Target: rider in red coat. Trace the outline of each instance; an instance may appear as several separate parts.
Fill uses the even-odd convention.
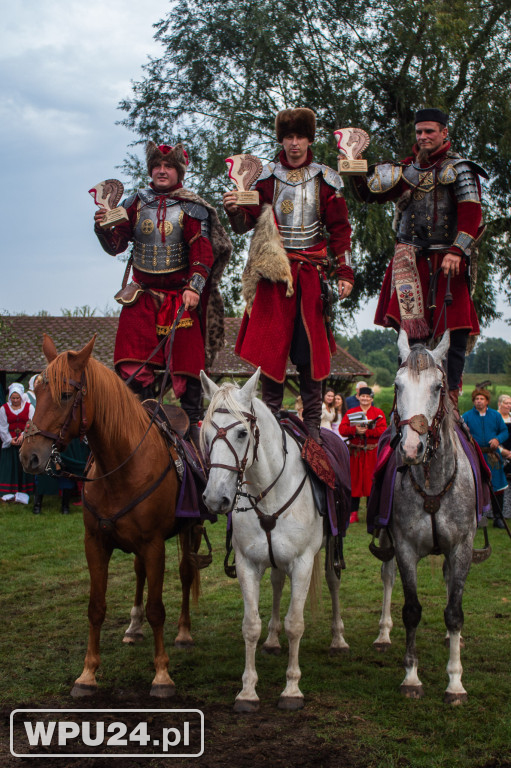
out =
[[[374,165],[365,177],[355,177],[353,182],[359,197],[365,201],[383,203],[395,200],[397,213],[395,254],[386,272],[375,317],[375,324],[406,330],[411,344],[415,341],[441,336],[447,327],[452,333],[447,362],[448,383],[451,399],[457,404],[468,337],[479,334],[479,324],[469,290],[470,259],[483,232],[479,175],[487,178],[486,172],[478,165],[454,152],[448,139],[448,116],[437,109],[423,109],[416,112],[415,125],[417,142],[412,149],[412,155],[399,163],[387,162]],[[448,284],[452,295],[452,304],[444,305]]]
[[[326,275],[329,264],[327,245],[332,255],[341,299],[350,295],[354,281],[350,258],[350,225],[340,177],[330,168],[314,161],[310,147],[315,135],[315,114],[309,109],[292,109],[279,112],[276,118],[276,135],[283,148],[276,160],[266,165],[253,188],[259,192],[260,205],[238,206],[233,192],[224,194],[224,205],[234,230],[240,234],[255,229],[244,279],[244,289],[254,250],[253,274],[257,276],[251,296],[244,290],[247,306],[236,345],[236,354],[253,365],[262,367],[262,398],[275,414],[282,404],[288,356],[299,370],[304,421],[312,437],[319,438],[322,396],[322,381],[329,375],[331,354],[335,351],[335,340],[325,323]],[[276,250],[284,248],[282,257],[260,256],[269,243],[265,233],[268,223],[275,232]],[[281,277],[275,277],[275,265],[282,258]],[[258,253],[258,239],[263,245]]]

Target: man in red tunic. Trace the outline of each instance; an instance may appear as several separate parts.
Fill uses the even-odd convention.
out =
[[[276,160],[265,166],[253,188],[259,192],[260,205],[238,207],[234,193],[224,194],[224,206],[235,232],[243,233],[255,228],[244,278],[244,294],[247,306],[235,348],[240,357],[255,366],[262,366],[262,398],[275,414],[282,404],[288,356],[297,367],[300,378],[300,392],[303,402],[303,420],[313,438],[318,439],[321,416],[322,382],[330,373],[330,358],[336,347],[331,331],[326,325],[324,312],[327,295],[328,246],[333,257],[340,299],[350,296],[354,280],[350,259],[350,227],[340,176],[330,168],[314,161],[310,146],[315,136],[315,115],[310,109],[285,109],[276,116],[276,135],[283,148]],[[270,254],[268,244],[274,234],[275,250]],[[250,276],[254,277],[250,293]]]
[[[396,201],[397,217],[395,255],[386,272],[376,312],[375,323],[387,327],[402,328],[407,331],[410,343],[442,335],[449,328],[451,338],[447,361],[447,372],[450,397],[456,406],[463,372],[468,336],[479,334],[479,324],[469,292],[469,276],[470,258],[483,231],[479,175],[487,178],[486,172],[478,165],[454,152],[448,139],[448,116],[437,109],[420,109],[415,116],[416,141],[411,156],[399,163],[386,162],[373,166],[365,177],[355,177],[353,181],[358,197],[367,202]],[[452,303],[444,304],[448,285],[452,296]]]
[[[184,309],[173,343],[170,367],[174,392],[190,419],[192,439],[197,438],[197,424],[202,416],[200,374],[223,342],[222,305],[217,285],[231,251],[231,243],[220,224],[214,208],[182,185],[188,160],[184,148],[179,144],[174,147],[149,142],[146,149],[147,167],[151,182],[148,188],[139,190],[123,202],[130,220],[105,231],[100,225],[106,213],[100,209],[95,213],[95,232],[104,250],[112,256],[122,252],[133,243],[129,264],[133,266],[133,282],[124,286],[116,297],[123,306],[120,317],[113,360],[117,371],[125,381],[133,376],[130,385],[142,398],[154,397],[155,373],[166,366],[169,342],[150,358],[162,336],[168,334],[182,305]],[[212,312],[212,295],[217,306]]]

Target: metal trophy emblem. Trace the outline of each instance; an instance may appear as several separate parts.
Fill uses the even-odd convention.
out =
[[[228,167],[228,174],[238,189],[234,193],[238,204],[243,205],[259,205],[259,192],[250,189],[262,172],[262,162],[255,156],[248,154],[240,154],[229,157],[225,160]]]
[[[109,228],[129,220],[128,215],[124,207],[118,205],[124,190],[124,186],[119,180],[113,179],[108,179],[97,184],[88,191],[94,199],[95,203],[106,211],[105,219],[99,224],[103,228]]]
[[[367,161],[361,158],[361,153],[368,147],[370,140],[369,135],[363,130],[359,128],[348,127],[334,131],[339,151],[342,156],[338,161],[338,170],[340,175],[362,175],[366,173],[368,168]]]

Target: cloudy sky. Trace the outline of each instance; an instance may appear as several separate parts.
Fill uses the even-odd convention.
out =
[[[118,169],[134,136],[115,122],[123,117],[117,106],[121,99],[130,96],[130,82],[141,77],[143,64],[162,49],[153,39],[153,24],[167,13],[169,0],[146,0],[142,3],[90,0],[14,0],[3,7],[0,37],[0,132],[2,152],[2,276],[0,280],[0,312],[36,314],[41,309],[60,316],[62,308],[92,306],[100,314],[116,305],[112,298],[121,284],[124,265],[102,251],[91,229],[95,206],[87,190],[105,178],[116,177],[127,183]],[[374,301],[358,315],[357,329],[373,328]],[[511,339],[511,329],[500,321],[484,333]]]

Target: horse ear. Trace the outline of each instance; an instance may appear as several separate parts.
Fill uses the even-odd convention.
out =
[[[213,395],[220,389],[206,374],[202,369],[200,372],[200,378],[203,391],[206,398],[211,401]]]
[[[69,361],[73,366],[83,370],[87,364],[91,355],[93,349],[97,334],[94,335],[91,340],[78,352],[72,351],[68,352],[68,357]]]
[[[240,391],[240,396],[249,406],[253,398],[254,399],[257,395],[257,389],[261,370],[260,366],[254,374],[250,377],[246,383]]]
[[[437,364],[442,362],[446,359],[450,343],[450,331],[446,330],[443,335],[441,340],[435,349],[431,353],[433,358]]]
[[[58,355],[58,352],[53,341],[51,337],[45,333],[43,333],[43,344],[42,346],[43,352],[48,362],[52,362]]]
[[[405,332],[402,328],[399,332],[398,341],[398,347],[399,355],[402,365],[406,360],[410,353],[410,348],[406,331]]]

